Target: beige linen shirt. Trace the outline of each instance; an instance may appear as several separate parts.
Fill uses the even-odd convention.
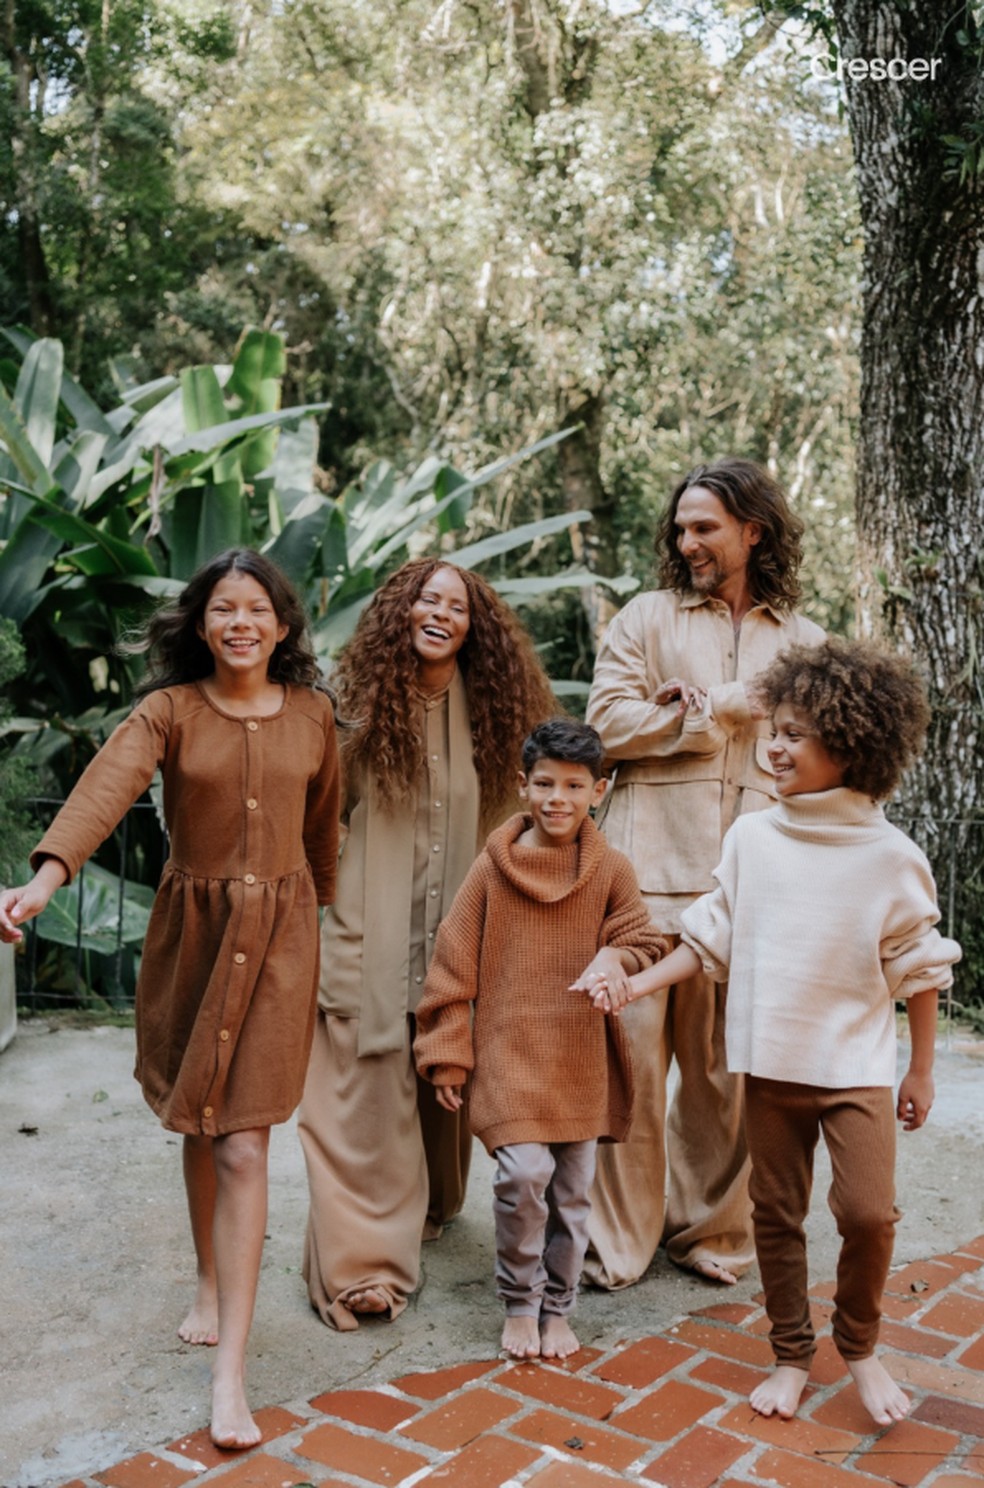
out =
[[[740,813],[770,806],[775,794],[767,754],[770,722],[751,717],[747,686],[783,649],[794,643],[818,644],[824,637],[821,628],[801,615],[779,612],[764,604],[752,607],[736,632],[728,605],[712,597],[661,590],[635,596],[612,620],[599,653],[586,718],[596,728],[618,773],[602,812],[606,836],[632,863],[651,912],[662,931],[678,933],[682,909],[711,887],[725,832]],[[674,676],[708,689],[703,710],[679,717],[676,704],[657,706],[652,699],[661,684]]]
[[[413,800],[389,806],[382,805],[371,781],[360,774],[346,778],[342,815],[344,834],[335,901],[323,919],[319,1003],[323,1010],[338,1017],[360,1019],[358,1053],[362,1057],[399,1051],[405,1043],[407,1015],[419,1000],[438,925],[479,850],[484,834],[480,816],[480,788],[472,757],[472,742],[464,681],[456,672],[449,690],[424,717],[428,761]]]

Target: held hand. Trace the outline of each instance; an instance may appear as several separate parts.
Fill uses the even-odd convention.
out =
[[[623,966],[621,957],[617,951],[610,947],[602,947],[574,983],[570,985],[570,990],[587,992],[596,1006],[607,1012],[611,994],[615,993],[621,1006],[628,998],[628,978]]]
[[[6,890],[0,893],[0,941],[12,944],[20,942],[24,937],[20,926],[43,911],[52,893],[36,878],[26,885]]]
[[[679,678],[671,678],[662,684],[653,695],[653,702],[659,706],[677,702],[676,715],[682,718],[687,712],[696,713],[703,711],[707,697],[707,690],[695,684],[691,684]]]
[[[435,1086],[436,1100],[444,1109],[453,1114],[460,1110],[463,1104],[461,1092],[462,1087],[446,1086]]]
[[[633,999],[633,990],[632,979],[623,973],[618,982],[606,981],[596,992],[592,999],[596,1008],[603,1012],[607,1012],[617,1016]]]
[[[592,973],[586,973],[570,986],[569,990],[586,992],[596,1010],[617,1015],[633,999],[631,979],[621,970],[619,977],[610,981],[605,976]]]
[[[910,1070],[903,1079],[898,1092],[897,1115],[903,1126],[903,1130],[908,1132],[920,1128],[925,1122],[932,1106],[935,1093],[934,1081],[931,1074],[917,1075]]]

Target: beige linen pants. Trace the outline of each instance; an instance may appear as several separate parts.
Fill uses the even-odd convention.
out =
[[[412,1061],[413,1020],[409,1018],[404,1049],[363,1059],[356,1056],[359,1019],[344,1019],[319,1011],[298,1125],[308,1175],[310,1207],[302,1267],[312,1305],[326,1322],[344,1332],[358,1327],[358,1319],[345,1302],[353,1293],[373,1286],[387,1298],[390,1319],[397,1317],[418,1284],[421,1237],[428,1217],[437,1229],[459,1211],[464,1198],[471,1144],[467,1123],[438,1108],[431,1085],[418,1084]]]
[[[634,1003],[621,1014],[631,1045],[635,1088],[632,1124],[626,1142],[599,1146],[584,1276],[590,1284],[612,1290],[635,1283],[648,1268],[661,1241],[670,1259],[685,1269],[702,1259],[717,1261],[740,1275],[754,1260],[748,1190],[749,1164],[744,1133],[742,1079],[727,1072],[724,1039],[725,987],[701,975]],[[679,1068],[679,1085],[667,1120],[667,1075],[674,1056]]]

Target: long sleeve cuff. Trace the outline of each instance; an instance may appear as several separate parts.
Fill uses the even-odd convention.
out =
[[[466,1068],[443,1065],[438,1065],[420,1071],[423,1076],[436,1086],[447,1087],[461,1087],[466,1083],[470,1072]]]

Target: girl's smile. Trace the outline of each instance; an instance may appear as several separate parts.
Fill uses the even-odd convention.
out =
[[[208,599],[198,632],[214,658],[217,673],[226,668],[237,675],[261,668],[265,678],[269,661],[276,647],[287,635],[289,627],[278,619],[270,597],[263,585],[251,575],[232,570],[217,582]]]
[[[784,701],[776,709],[773,719],[773,732],[767,753],[775,778],[776,791],[779,797],[830,790],[843,784],[845,769],[829,752],[817,734],[812,720],[805,712]]]

